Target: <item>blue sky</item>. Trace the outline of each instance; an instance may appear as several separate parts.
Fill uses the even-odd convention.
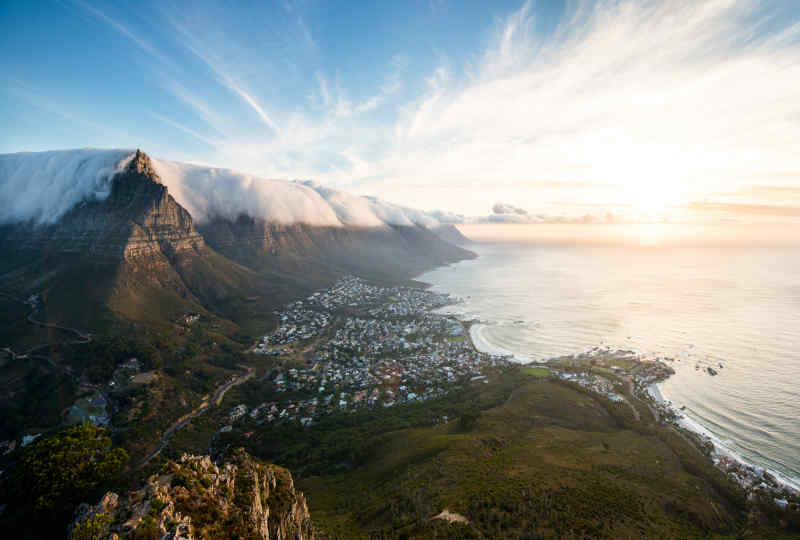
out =
[[[238,169],[268,178],[306,178],[422,208],[484,215],[495,202],[512,203],[529,211],[572,216],[600,212],[654,212],[703,200],[721,204],[800,204],[800,6],[791,1],[519,1],[289,2],[101,2],[63,0],[44,2],[4,2],[0,10],[0,49],[4,56],[0,82],[0,152],[83,147],[139,147],[158,157]]]

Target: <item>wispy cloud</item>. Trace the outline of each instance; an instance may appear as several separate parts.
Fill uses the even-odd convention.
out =
[[[391,71],[384,81],[378,93],[369,98],[355,107],[355,112],[359,114],[370,111],[384,104],[388,98],[401,89],[403,77],[408,66],[408,59],[403,55],[398,54],[393,57],[391,63]]]
[[[74,1],[88,13],[116,30],[165,67],[164,86],[209,127],[188,126],[160,109],[158,119],[215,147],[214,159],[225,165],[272,177],[313,178],[411,204],[437,206],[444,200],[463,213],[484,213],[486,200],[510,200],[536,214],[544,201],[569,200],[575,205],[637,206],[645,202],[678,205],[758,184],[800,184],[785,174],[796,169],[800,128],[800,23],[777,17],[774,3],[752,0],[608,0],[569,2],[559,24],[545,33],[537,26],[539,4],[530,1],[497,19],[484,49],[466,59],[443,58],[418,80],[419,65],[401,53],[385,63],[384,78],[376,77],[372,92],[347,87],[334,66],[317,65],[308,70],[308,105],[291,107],[271,101],[264,77],[252,76],[260,67],[236,34],[220,30],[212,40],[192,26],[194,19],[167,12],[165,18],[178,40],[253,119],[258,130],[242,129],[223,103],[180,81],[171,59],[130,28],[81,0]],[[314,41],[299,7],[287,1],[282,5],[300,49]],[[441,10],[441,2],[431,2],[431,9]]]
[[[219,142],[212,139],[186,126],[152,111],[149,114],[154,118],[179,130],[184,132],[214,148],[219,147]]]
[[[269,127],[276,135],[280,135],[281,129],[259,102],[245,86],[228,73],[222,63],[218,60],[180,23],[174,19],[170,19],[170,23],[183,37],[182,42],[188,50],[204,63],[214,74],[218,82],[236,95],[254,111],[263,123]]]
[[[154,47],[151,43],[134,32],[127,26],[98,9],[80,0],[69,0],[74,4],[84,10],[89,14],[112,28],[130,40],[142,50],[165,65],[175,68],[175,63],[169,58]]]
[[[771,216],[800,217],[800,205],[777,205],[755,204],[748,204],[700,202],[690,203],[689,207],[694,210],[727,212],[737,214],[751,214]]]
[[[529,2],[500,22],[487,51],[474,60],[468,77],[453,76],[453,71],[442,67],[430,76],[428,93],[406,109],[395,128],[398,135],[389,157],[374,167],[399,186],[408,179],[428,179],[431,185],[476,177],[489,194],[493,185],[510,181],[521,186],[531,175],[573,180],[587,184],[618,184],[617,201],[638,203],[646,199],[675,203],[695,198],[710,190],[752,182],[753,175],[789,169],[795,161],[800,111],[800,59],[799,24],[779,28],[762,2],[719,0],[711,1],[605,1],[575,4],[552,34],[544,35],[535,31],[535,5]],[[536,202],[536,190],[520,191],[518,195],[531,204]],[[774,26],[769,34],[763,30],[768,21]]]
[[[25,82],[14,78],[6,77],[2,79],[2,86],[5,90],[31,106],[48,114],[57,116],[70,123],[81,124],[90,128],[99,133],[112,135],[123,138],[126,134],[124,131],[110,124],[98,122],[88,112],[84,114],[77,112],[75,106],[62,103],[58,100],[49,97],[44,89],[36,88]]]
[[[227,119],[213,108],[204,100],[193,92],[189,90],[176,81],[164,75],[162,77],[162,84],[169,92],[188,107],[193,113],[199,117],[211,128],[218,134],[225,137],[230,137],[233,127]]]

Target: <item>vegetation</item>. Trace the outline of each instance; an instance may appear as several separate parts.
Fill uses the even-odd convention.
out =
[[[332,470],[352,469],[368,461],[391,433],[404,429],[433,426],[449,420],[457,420],[462,416],[477,415],[482,411],[502,404],[520,383],[514,367],[508,370],[498,370],[493,377],[493,384],[485,385],[478,382],[460,390],[456,390],[445,396],[422,403],[413,403],[378,409],[364,409],[352,412],[342,412],[320,417],[312,427],[306,428],[290,424],[265,426],[256,430],[250,438],[245,438],[235,432],[220,438],[218,446],[243,446],[252,454],[289,468],[295,473],[303,475],[323,474]],[[227,403],[234,403],[238,397],[234,394]]]
[[[520,372],[525,375],[536,377],[547,377],[551,376],[551,370],[545,367],[531,366],[525,366],[527,367],[520,368]]]
[[[78,524],[73,530],[69,538],[71,540],[104,540],[107,536],[107,529],[111,522],[111,518],[106,513],[99,513],[91,518]]]
[[[460,397],[465,403],[480,402],[493,390],[504,389],[505,399],[483,408],[471,428],[465,431],[460,415],[445,423],[411,426],[384,432],[361,431],[363,452],[347,467],[334,467],[297,481],[308,497],[312,517],[334,538],[410,538],[667,537],[735,537],[747,529],[757,535],[787,535],[789,531],[772,529],[760,522],[749,522],[743,491],[668,426],[636,428],[628,407],[621,408],[599,396],[553,379],[533,378],[515,384],[512,376],[495,384],[476,386]],[[463,516],[469,521],[451,524],[432,518],[446,508]],[[325,455],[334,439],[310,435],[319,446],[313,454]]]
[[[60,535],[78,503],[96,497],[96,491],[111,482],[126,464],[128,457],[124,450],[112,447],[111,440],[105,429],[89,424],[82,424],[39,439],[26,449],[18,463],[11,472],[11,480],[4,483],[3,499],[9,507],[3,517],[9,516],[4,524],[11,530],[25,530],[28,537],[47,536],[58,530]]]

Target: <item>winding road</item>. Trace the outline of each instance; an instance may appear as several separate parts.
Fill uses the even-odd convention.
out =
[[[255,373],[254,367],[247,367],[247,373],[234,378],[217,389],[210,400],[206,403],[198,407],[178,420],[167,429],[154,450],[149,453],[137,466],[137,469],[142,467],[159,454],[167,444],[172,436],[179,430],[185,426],[193,419],[206,411],[214,405],[218,405],[222,400],[225,394],[230,388],[243,383],[250,379]]]
[[[5,292],[0,291],[0,295],[13,301],[32,307],[31,311],[25,316],[28,323],[39,327],[55,329],[75,334],[77,339],[68,343],[72,344],[83,344],[91,342],[92,338],[91,334],[77,329],[44,322],[36,320],[34,316],[39,310],[40,306],[38,301],[32,303]],[[35,346],[22,353],[17,353],[9,347],[4,347],[2,350],[8,353],[13,359],[26,357],[42,359],[49,363],[55,369],[64,372],[78,384],[81,384],[70,367],[57,364],[50,355],[33,354],[36,350],[50,348],[53,343],[47,342]]]
[[[174,434],[189,423],[193,419],[205,412],[214,405],[218,405],[224,397],[225,393],[233,387],[249,380],[255,373],[255,368],[242,366],[247,368],[247,373],[236,376],[230,381],[217,388],[209,401],[191,411],[172,424],[164,433],[157,446],[136,467],[141,468],[160,453]],[[36,320],[34,316],[40,308],[37,303],[27,315],[26,320],[32,325],[59,330],[74,334],[77,338],[73,343],[87,343],[92,341],[92,334],[77,329]],[[51,357],[43,355],[33,355],[32,353],[39,349],[49,347],[49,343],[35,346],[24,353],[16,353],[8,347],[2,349],[14,358],[26,356],[44,359],[49,362],[51,366],[66,373],[77,382],[77,378],[68,366],[58,366]],[[0,295],[25,305],[30,305],[30,303],[0,290]],[[108,397],[100,385],[86,385],[101,392],[108,402]]]

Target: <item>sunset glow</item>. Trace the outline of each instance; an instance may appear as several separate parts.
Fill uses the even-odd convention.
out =
[[[101,45],[58,51],[60,64],[71,65],[84,55],[108,54],[102,71],[84,70],[86,79],[61,77],[58,94],[44,72],[33,68],[54,53],[34,47],[10,63],[0,87],[4,99],[0,111],[17,128],[0,140],[0,151],[65,147],[77,131],[86,146],[130,148],[145,140],[155,157],[226,167],[264,178],[306,179],[422,209],[480,218],[497,202],[513,204],[541,221],[653,221],[679,219],[688,204],[720,201],[735,194],[747,204],[775,204],[764,195],[774,188],[800,190],[797,142],[800,138],[800,46],[792,3],[775,0],[538,2],[506,1],[459,6],[447,1],[422,3],[411,18],[353,6],[334,11],[302,2],[259,6],[245,16],[200,3],[189,13],[164,3],[145,3],[128,12],[114,4],[75,1],[54,4],[52,18],[20,14],[23,26],[3,33],[5,43],[20,43],[24,36],[68,31],[62,20],[86,26]],[[136,106],[132,108],[113,74],[132,69],[141,75]],[[89,100],[78,88],[95,80],[111,90]],[[375,28],[390,28],[402,37],[423,33],[427,38],[391,40]],[[369,62],[356,63],[368,42]],[[352,19],[371,21],[353,27]]]

